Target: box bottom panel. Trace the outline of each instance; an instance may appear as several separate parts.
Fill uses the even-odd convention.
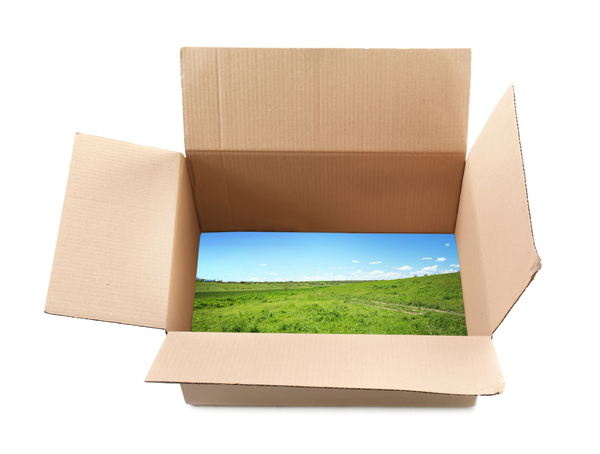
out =
[[[471,407],[476,405],[477,396],[440,394],[406,391],[344,389],[267,386],[187,384],[180,384],[186,403],[193,405],[216,406],[304,406],[323,407],[327,406],[340,407]]]

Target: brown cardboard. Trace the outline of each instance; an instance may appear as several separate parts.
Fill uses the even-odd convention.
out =
[[[186,152],[192,150],[315,151],[348,151],[353,152],[384,151],[466,153],[471,49],[281,49],[183,48],[181,52],[181,66]]]
[[[406,233],[453,233],[455,224],[465,157],[464,153],[418,152],[341,152],[187,151],[187,158],[195,186],[195,197],[202,231],[272,231]]]
[[[178,153],[86,135],[76,134],[75,141],[45,311],[54,314],[159,328],[167,328],[167,313],[181,312],[168,318],[171,325],[180,329],[191,329],[191,320],[178,320],[192,310],[198,234],[195,216],[191,214],[191,197],[183,156]],[[196,244],[196,251],[181,250],[185,243],[191,248]]]
[[[195,280],[197,267],[200,232],[197,215],[195,209],[192,189],[185,162],[182,158],[181,164],[177,200],[177,210],[175,216],[174,236],[172,249],[168,304],[165,330],[170,331],[190,331],[191,327],[195,287]]]
[[[192,405],[267,406],[291,406],[380,407],[471,407],[476,405],[477,396],[451,395],[445,394],[402,391],[315,388],[245,385],[200,385],[183,383],[181,386],[185,402]]]
[[[194,183],[196,204],[202,231],[253,230],[266,231],[452,233],[454,229],[466,150],[470,76],[470,49],[242,49],[184,48],[181,52],[183,102],[186,152]]]
[[[461,264],[461,275],[466,318],[469,335],[491,335],[496,329],[541,267],[541,261],[536,250],[531,226],[516,114],[514,93],[512,85],[499,102],[484,127],[473,146],[466,163],[455,235]]]
[[[350,389],[399,390],[458,395],[488,395],[500,393],[505,387],[491,339],[486,336],[343,335],[321,334],[214,333],[171,332],[167,336],[145,380],[151,382],[191,383]]]
[[[76,137],[46,308],[48,313],[162,328],[169,331],[146,381],[180,383],[187,403],[207,405],[279,405],[468,406],[476,403],[476,396],[501,393],[505,385],[490,337],[540,267],[531,229],[512,87],[498,104],[465,162],[470,75],[470,50],[312,49],[181,49],[186,155],[86,135]],[[468,333],[467,337],[190,333],[199,232],[230,230],[420,233],[455,233],[459,250]]]

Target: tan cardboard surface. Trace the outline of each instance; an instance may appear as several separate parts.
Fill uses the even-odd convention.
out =
[[[254,230],[275,231],[452,233],[454,229],[466,149],[470,78],[470,49],[282,49],[184,48],[181,52],[181,64],[186,152],[202,231]]]
[[[454,233],[464,163],[464,154],[454,153],[322,152],[188,151],[188,160],[195,188],[195,195],[202,231],[302,231],[307,232]]]
[[[195,280],[197,268],[200,233],[189,176],[185,160],[181,159],[181,164],[178,193],[178,202],[176,215],[169,295],[169,302],[166,326],[166,331],[190,331],[191,327],[195,289]]]
[[[516,114],[513,87],[511,86],[497,105],[470,151],[466,163],[455,235],[460,259],[462,285],[466,318],[469,335],[491,335],[531,281],[542,265],[534,244],[531,226]]]
[[[181,63],[186,150],[354,151],[432,151],[458,153],[466,152],[471,53],[469,49],[320,49],[182,48]]]
[[[209,384],[230,384],[359,389],[398,390],[467,395],[489,395],[503,392],[504,382],[490,337],[464,336],[401,336],[365,335],[290,334],[169,332],[146,379],[151,382],[163,382]]]
[[[380,407],[470,407],[476,404],[477,396],[440,394],[404,391],[370,390],[270,386],[216,385],[181,384],[185,402],[192,405],[277,406],[328,406],[351,407],[359,406]]]
[[[185,169],[182,154],[93,136],[77,134],[75,141],[52,271],[45,309],[48,313],[160,328],[166,327],[173,257],[173,248],[178,200],[180,172]],[[183,265],[178,263],[172,271],[178,277]],[[179,225],[184,232],[193,227]],[[191,261],[191,253],[187,253],[187,262]]]

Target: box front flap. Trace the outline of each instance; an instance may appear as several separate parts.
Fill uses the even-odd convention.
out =
[[[182,295],[180,290],[174,291],[170,284],[190,273],[188,264],[192,262],[192,274],[196,265],[193,257],[187,259],[174,242],[175,228],[191,238],[199,234],[188,181],[187,197],[179,197],[185,190],[187,175],[184,157],[178,153],[91,136],[78,134],[75,141],[45,311],[54,314],[160,328],[166,328],[169,300],[174,300],[176,307],[185,306],[180,301],[193,301],[193,295]],[[187,198],[193,216],[184,215],[183,204]],[[177,328],[181,324],[173,314],[171,323]],[[172,267],[175,253],[180,257]]]
[[[469,335],[491,335],[502,321],[541,267],[541,262],[536,250],[532,232],[513,90],[512,85],[497,105],[470,151],[466,162],[455,234],[460,258],[462,284],[466,318]]]
[[[168,334],[146,379],[151,382],[195,383],[357,389],[395,390],[467,395],[492,395],[503,391],[504,383],[493,345],[489,337],[466,336],[415,336],[300,334],[222,333],[191,333],[175,332]]]

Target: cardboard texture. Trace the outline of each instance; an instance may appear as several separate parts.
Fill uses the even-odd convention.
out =
[[[494,110],[465,162],[470,78],[470,49],[423,50],[359,49],[247,49],[185,48],[181,50],[183,105],[186,155],[85,135],[76,136],[46,307],[48,313],[160,328],[168,332],[146,381],[180,383],[187,403],[199,405],[475,406],[477,396],[501,393],[505,385],[490,337],[540,268],[531,228],[512,86]],[[200,231],[262,231],[426,233],[455,233],[459,251],[468,336],[408,336],[190,333]]]
[[[269,406],[295,406],[374,407],[471,407],[476,405],[477,396],[450,395],[446,394],[400,391],[317,388],[289,387],[278,386],[216,385],[181,384],[185,402],[192,405]]]
[[[168,334],[146,379],[151,382],[236,384],[252,385],[354,389],[407,390],[423,392],[466,395],[497,394],[505,387],[490,336],[343,335],[321,334],[213,333],[174,332]]]
[[[461,276],[466,319],[469,335],[491,335],[496,329],[541,267],[541,262],[535,247],[531,225],[516,114],[514,93],[512,85],[497,105],[474,144],[466,163],[455,234],[461,265]]]
[[[355,152],[384,151],[466,153],[471,53],[469,49],[246,49],[224,48],[182,48],[181,53],[181,67],[186,151],[198,150],[307,151],[346,151]]]
[[[453,233],[455,224],[464,165],[464,154],[429,152],[416,153],[368,152],[311,152],[187,151],[188,161],[195,187],[195,198],[202,231],[278,231],[376,233]]]
[[[160,328],[166,328],[172,274],[173,252],[180,180],[182,175],[184,157],[177,153],[90,136],[77,134],[75,141],[45,311],[49,313]],[[188,306],[193,293],[184,297]]]
[[[202,231],[270,231],[412,233],[454,233],[466,149],[470,78],[470,49],[435,50],[287,49],[225,49],[183,48],[181,53],[185,138],[186,153],[194,182],[196,203]]]

